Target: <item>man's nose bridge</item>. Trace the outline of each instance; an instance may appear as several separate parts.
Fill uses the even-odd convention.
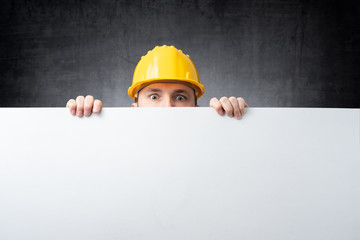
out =
[[[173,104],[172,100],[170,96],[166,96],[163,101],[164,101],[163,104],[165,107],[174,107],[174,102]]]

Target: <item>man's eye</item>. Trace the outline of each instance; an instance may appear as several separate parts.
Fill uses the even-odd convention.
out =
[[[153,94],[149,97],[153,100],[159,99],[158,98],[158,96]]]
[[[180,95],[176,97],[176,100],[180,101],[184,101],[185,99],[185,97],[181,95]]]

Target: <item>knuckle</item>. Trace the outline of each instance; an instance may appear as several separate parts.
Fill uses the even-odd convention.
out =
[[[228,99],[231,101],[237,100],[236,99],[236,97],[232,96]]]
[[[224,96],[225,97],[221,97],[220,100],[221,102],[225,102],[229,99],[228,98]]]
[[[85,101],[86,104],[91,104],[94,100],[95,99],[91,96],[86,96]]]
[[[91,107],[93,105],[93,101],[90,99],[85,99],[84,104],[86,107]]]
[[[209,103],[210,107],[212,107],[217,108],[221,105],[218,99],[216,98],[212,98]]]
[[[237,100],[243,102],[245,102],[243,98],[242,97],[238,97]]]
[[[218,99],[214,97],[210,99],[210,103],[214,104],[218,103]]]
[[[85,99],[83,98],[85,97],[81,95],[77,97],[76,100],[77,101]]]
[[[101,111],[102,107],[102,103],[101,101],[97,99],[97,100],[94,101],[93,112],[98,113]]]
[[[71,99],[67,102],[66,107],[72,108],[70,107],[74,107],[72,106],[76,103],[74,99]]]
[[[222,108],[222,106],[220,105],[215,105],[217,106],[212,106],[217,110],[221,110]]]

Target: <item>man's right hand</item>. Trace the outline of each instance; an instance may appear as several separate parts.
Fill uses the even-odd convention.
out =
[[[103,105],[101,100],[95,99],[94,101],[94,97],[90,95],[85,96],[87,97],[81,96],[79,96],[75,99],[77,100],[71,99],[67,102],[66,107],[69,108],[71,114],[75,116],[75,115],[79,117],[85,116],[89,117],[92,113],[92,112],[96,113],[100,113],[101,109]]]

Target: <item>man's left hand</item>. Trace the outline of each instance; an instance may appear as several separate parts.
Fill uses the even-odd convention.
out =
[[[215,97],[210,100],[210,107],[213,107],[217,112],[221,116],[225,114],[225,112],[228,117],[235,117],[236,119],[240,119],[245,113],[245,108],[249,106],[248,105],[243,98],[239,97],[238,98],[231,96],[233,97],[227,98],[229,97],[223,97],[219,100]]]

